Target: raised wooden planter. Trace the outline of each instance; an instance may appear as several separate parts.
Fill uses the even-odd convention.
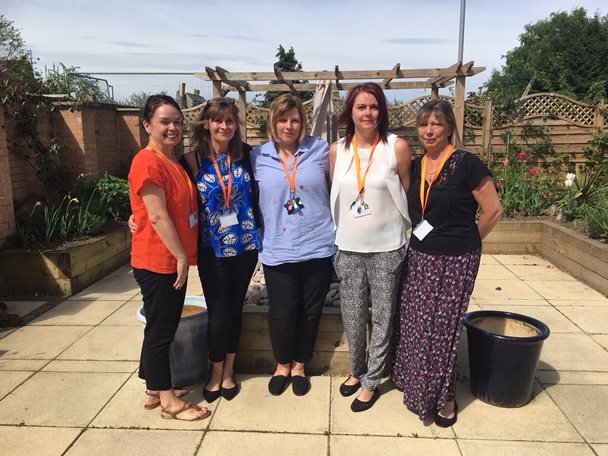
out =
[[[608,245],[589,238],[551,221],[540,220],[538,221],[500,221],[483,243],[483,252],[490,254],[539,254],[577,279],[608,296]]]
[[[130,256],[131,236],[128,228],[124,227],[113,233],[89,239],[66,248],[39,252],[11,250],[0,252],[0,273],[3,277],[8,292],[13,295],[38,293],[44,295],[58,295],[69,296],[76,293],[99,280],[100,278],[127,262]]]

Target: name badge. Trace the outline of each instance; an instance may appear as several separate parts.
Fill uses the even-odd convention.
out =
[[[418,239],[421,241],[431,232],[433,228],[428,221],[427,221],[423,219],[414,229],[411,233]]]
[[[357,218],[371,215],[371,210],[368,204],[364,202],[359,202],[352,207],[351,212],[354,218]]]
[[[189,216],[189,227],[192,228],[197,225],[198,222],[196,213],[191,213]]]
[[[227,228],[238,224],[237,212],[229,212],[229,213],[222,215],[219,216],[221,227],[223,228]]]

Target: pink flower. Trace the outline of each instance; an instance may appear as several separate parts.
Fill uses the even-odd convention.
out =
[[[521,162],[522,161],[526,160],[527,156],[525,152],[522,152],[518,153],[518,158]]]
[[[498,189],[502,189],[503,187],[503,183],[500,181],[496,183],[496,188]]]
[[[534,174],[535,176],[537,172],[536,169],[532,168],[529,171],[530,175],[534,176]]]
[[[503,163],[504,166],[508,166],[510,164],[510,160],[507,158],[505,159],[504,159],[502,163]]]

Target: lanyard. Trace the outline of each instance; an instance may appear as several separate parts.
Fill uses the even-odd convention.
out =
[[[232,192],[232,185],[233,177],[231,169],[231,156],[227,153],[228,176],[228,186],[225,186],[223,176],[220,171],[215,155],[213,157],[213,164],[222,189],[224,199],[227,209],[231,208],[230,207],[230,200]]]
[[[358,188],[358,197],[361,197],[363,200],[365,189],[365,183],[368,172],[372,162],[372,158],[376,147],[379,142],[381,136],[377,132],[371,149],[368,164],[362,177],[361,174],[361,168],[360,161],[356,139],[354,136],[352,141],[354,152],[354,156],[356,169],[356,173]]]
[[[295,195],[295,185],[297,169],[300,156],[299,153],[295,158],[293,167],[293,171],[291,175],[289,173],[289,164],[291,160],[285,163],[281,159],[280,161],[289,184],[291,196]]]
[[[147,147],[154,153],[162,159],[167,161],[173,165],[177,170],[181,177],[187,185],[190,196],[191,197],[189,203],[191,211],[194,212],[192,202],[192,200],[196,197],[194,187],[188,176],[183,168],[170,159],[163,153],[159,150],[155,144],[150,141],[149,142]]]
[[[429,197],[432,184],[433,184],[438,177],[443,167],[447,161],[454,151],[454,147],[452,145],[448,145],[448,146],[445,150],[445,155],[438,167],[431,182],[430,182],[425,193],[426,172],[427,160],[427,155],[424,156],[422,160],[422,165],[420,187],[420,199],[422,211],[422,218],[424,219],[425,210],[428,204]]]

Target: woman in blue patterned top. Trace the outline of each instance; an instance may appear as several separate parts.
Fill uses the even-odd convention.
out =
[[[200,230],[198,260],[198,270],[208,308],[209,318],[208,340],[209,344],[209,358],[212,363],[211,375],[202,392],[207,402],[212,402],[221,396],[230,401],[239,392],[234,372],[234,363],[239,344],[242,322],[242,307],[249,283],[257,262],[257,251],[260,247],[257,229],[253,175],[249,161],[250,147],[241,141],[237,109],[233,99],[220,98],[208,101],[206,106],[192,126],[192,149],[182,157],[181,161],[195,183],[199,194]]]
[[[326,141],[306,135],[306,117],[301,101],[289,93],[275,99],[271,105],[267,128],[271,141],[253,150],[250,157],[259,188],[259,201],[263,230],[262,248],[259,261],[263,264],[269,303],[269,332],[277,367],[267,387],[272,395],[282,394],[290,377],[294,394],[305,395],[311,387],[305,373],[305,365],[312,357],[323,306],[333,273],[332,256],[335,252],[334,237],[329,201],[329,147]]]

